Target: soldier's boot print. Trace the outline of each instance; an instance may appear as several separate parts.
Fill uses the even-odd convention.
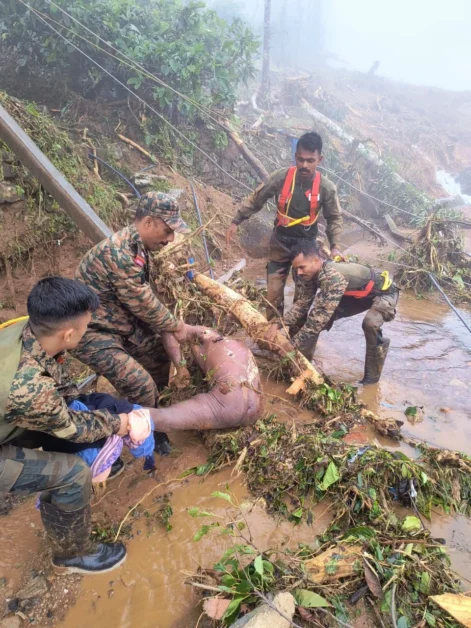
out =
[[[121,543],[94,543],[90,540],[91,526],[91,508],[88,504],[77,510],[69,511],[62,510],[44,499],[40,500],[40,513],[53,553],[52,563],[54,571],[59,574],[83,573],[90,574],[108,572],[123,563],[126,557],[126,547]]]
[[[373,345],[367,343],[366,348],[365,367],[364,376],[360,383],[363,384],[375,384],[379,382],[383,369],[390,344],[390,339],[386,338],[380,339],[380,344]]]

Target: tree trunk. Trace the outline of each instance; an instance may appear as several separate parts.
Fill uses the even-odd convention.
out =
[[[264,19],[264,31],[263,54],[262,79],[260,93],[263,104],[264,108],[269,103],[270,97],[270,59],[271,37],[271,0],[265,0]]]

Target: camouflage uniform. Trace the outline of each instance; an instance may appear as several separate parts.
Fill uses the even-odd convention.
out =
[[[297,279],[298,291],[298,299],[286,316],[285,323],[289,328],[294,344],[302,351],[307,345],[315,346],[317,338],[322,330],[331,328],[335,320],[368,311],[362,325],[367,344],[374,346],[380,343],[382,336],[381,328],[384,323],[395,319],[398,290],[394,283],[385,291],[380,290],[384,280],[379,273],[359,264],[326,261],[317,277],[310,280]],[[346,291],[357,290],[367,284],[370,279],[374,279],[374,286],[369,295],[363,298],[356,298],[352,296],[343,296]]]
[[[124,398],[147,407],[157,407],[158,389],[167,384],[170,364],[159,335],[163,331],[174,332],[179,322],[158,298],[151,274],[150,253],[146,250],[134,224],[116,233],[93,248],[83,257],[75,277],[90,287],[100,296],[100,306],[94,315],[86,333],[73,355],[99,373],[105,376]],[[159,201],[162,208],[162,198],[171,199],[164,194],[148,193],[151,204]],[[181,231],[160,211],[159,215],[173,228]],[[169,200],[173,205],[172,211],[177,211],[175,201]]]
[[[28,324],[23,331],[22,351],[19,365],[11,386],[3,422],[12,427],[11,433],[2,429],[3,437],[0,447],[0,492],[11,492],[21,494],[45,491],[48,500],[62,510],[77,510],[90,502],[91,473],[87,464],[75,455],[34,451],[19,446],[29,430],[51,434],[59,438],[79,442],[93,442],[119,432],[120,426],[120,417],[105,410],[89,412],[73,411],[68,408],[67,399],[79,395],[78,390],[63,367],[64,355],[51,357],[44,351],[32,332]]]
[[[291,227],[275,226],[270,243],[269,261],[267,267],[267,279],[268,299],[282,316],[284,309],[284,288],[291,268],[290,251],[300,238],[315,239],[318,234],[318,222],[307,228],[300,224]],[[281,192],[289,169],[285,168],[275,172],[248,197],[244,201],[232,222],[238,225],[262,209],[266,202],[271,198],[278,196]],[[331,249],[338,248],[343,222],[341,217],[339,201],[335,184],[321,174],[320,195],[320,208],[327,223],[326,232]],[[309,215],[310,211],[310,202],[306,194],[312,187],[312,179],[306,182],[297,177],[288,215],[294,219]],[[267,310],[267,318],[272,319],[276,314],[271,310]]]

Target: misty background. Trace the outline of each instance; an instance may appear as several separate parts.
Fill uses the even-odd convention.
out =
[[[367,72],[376,59],[381,62],[377,75],[409,83],[459,90],[471,90],[471,0],[399,0],[384,2],[373,0],[272,0],[272,57],[274,64],[292,65],[299,68],[312,69],[321,57],[327,61],[329,65]],[[214,8],[225,18],[242,17],[262,36],[264,8],[264,0],[208,0],[208,4]],[[329,52],[337,58],[326,57]]]

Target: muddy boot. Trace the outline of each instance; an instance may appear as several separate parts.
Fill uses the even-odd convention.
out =
[[[371,345],[367,344],[366,351],[364,378],[359,382],[362,384],[376,384],[380,379],[390,344],[390,340],[386,338],[382,340],[381,344],[375,345]]]
[[[154,432],[154,436],[155,442],[154,451],[162,456],[168,456],[171,452],[172,449],[170,441],[167,434],[159,432]]]
[[[318,340],[319,335],[313,335],[315,336],[310,336],[304,339],[303,341],[297,348],[304,356],[307,360],[311,362],[313,358],[316,347]]]
[[[63,511],[52,504],[41,500],[40,505],[41,518],[51,545],[53,554],[52,563],[55,572],[60,574],[81,573],[90,574],[107,572],[120,565],[125,560],[126,554],[125,546],[121,543],[97,544],[90,541],[91,523],[91,506],[87,505],[78,510],[70,512]]]

